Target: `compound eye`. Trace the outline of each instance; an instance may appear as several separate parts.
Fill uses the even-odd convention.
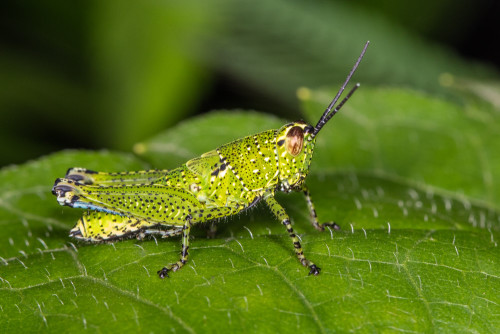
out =
[[[297,156],[302,150],[304,138],[304,132],[302,128],[298,126],[293,126],[288,132],[286,136],[285,147],[287,152],[293,156]]]

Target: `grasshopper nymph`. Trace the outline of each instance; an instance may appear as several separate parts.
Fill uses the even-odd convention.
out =
[[[286,229],[292,241],[297,256],[301,264],[309,268],[309,274],[319,275],[321,269],[305,257],[300,243],[292,228],[289,217],[282,206],[274,198],[275,192],[300,191],[304,193],[310,213],[312,226],[321,231],[327,226],[340,229],[334,222],[319,224],[308,189],[304,182],[308,172],[315,145],[315,138],[322,128],[339,110],[359,86],[357,83],[340,103],[336,104],[363,57],[369,42],[367,42],[350,73],[335,97],[314,127],[303,121],[292,122],[276,129],[266,131],[231,142],[191,160],[176,169],[113,173],[96,172],[82,168],[70,168],[65,177],[56,180],[52,191],[61,205],[87,210],[70,232],[70,236],[87,241],[96,242],[117,239],[132,235],[148,235],[157,234],[163,237],[182,235],[182,247],[180,260],[157,271],[160,278],[168,277],[168,271],[178,271],[188,260],[189,236],[191,227],[196,224],[234,215],[253,206],[263,200]]]

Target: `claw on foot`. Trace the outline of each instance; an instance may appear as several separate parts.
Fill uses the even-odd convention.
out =
[[[157,273],[161,279],[163,279],[170,276],[168,274],[169,269],[166,267],[165,267],[163,268],[157,272]]]
[[[178,263],[173,263],[175,264],[168,265],[168,266],[163,268],[157,272],[160,278],[162,278],[169,277],[168,272],[171,271],[175,272],[181,268]]]
[[[323,227],[323,231],[325,227],[330,227],[334,230],[337,231],[341,229],[339,225],[334,222],[329,222],[321,224],[321,227]]]
[[[311,275],[311,274],[316,276],[319,275],[319,274],[321,270],[322,269],[313,264],[309,266],[310,270],[309,275]]]

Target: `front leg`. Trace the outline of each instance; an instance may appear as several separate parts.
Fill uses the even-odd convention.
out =
[[[334,222],[328,222],[320,224],[318,221],[316,211],[309,192],[308,188],[304,183],[302,187],[302,192],[304,193],[310,214],[311,220],[312,225],[318,230],[320,231],[324,231],[325,227],[330,227],[334,229],[335,230],[340,230],[340,226],[338,225]]]
[[[304,255],[300,242],[298,238],[295,234],[291,225],[289,217],[282,206],[271,196],[270,196],[265,199],[266,203],[269,207],[275,216],[280,220],[287,230],[292,241],[294,246],[295,252],[298,258],[302,265],[310,268],[309,276],[310,274],[318,275],[320,272],[320,268],[316,266],[313,262],[307,259]]]
[[[189,215],[186,219],[184,226],[182,228],[182,235],[183,233],[182,241],[182,245],[181,256],[179,260],[175,263],[169,265],[163,268],[157,272],[160,278],[168,277],[168,271],[177,271],[187,262],[189,253],[188,254],[189,244],[189,237],[190,229],[192,225],[191,221],[192,217]]]

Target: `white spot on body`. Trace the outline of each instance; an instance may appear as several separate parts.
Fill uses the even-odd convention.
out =
[[[219,172],[218,177],[220,178],[224,178],[225,175],[227,171],[227,169],[223,169],[225,170]]]

